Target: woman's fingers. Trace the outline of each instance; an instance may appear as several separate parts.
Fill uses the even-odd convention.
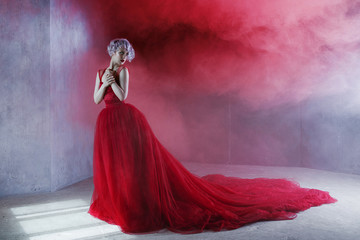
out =
[[[115,83],[115,77],[111,74],[107,74],[106,76],[106,80],[105,80],[107,84],[108,85],[112,85],[110,84]]]
[[[108,82],[110,84],[114,83],[115,81],[115,79],[108,79],[107,83]]]

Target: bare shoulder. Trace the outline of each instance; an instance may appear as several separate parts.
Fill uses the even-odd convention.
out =
[[[119,74],[120,78],[120,81],[126,81],[126,83],[129,79],[129,72],[127,68],[127,67],[124,66],[121,70]]]
[[[127,67],[125,66],[121,69],[120,73],[121,72],[129,73],[129,71]]]

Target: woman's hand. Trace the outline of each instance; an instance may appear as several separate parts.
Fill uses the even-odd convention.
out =
[[[107,69],[103,77],[102,78],[103,85],[106,87],[112,85],[110,84],[115,83],[115,78],[113,72],[111,70]]]

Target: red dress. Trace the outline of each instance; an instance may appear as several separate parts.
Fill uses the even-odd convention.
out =
[[[331,197],[328,192],[314,189],[301,188],[298,183],[284,179],[244,179],[214,174],[199,177],[190,172],[173,156],[168,152],[155,136],[142,112],[132,105],[119,100],[109,86],[106,90],[104,97],[106,106],[99,114],[96,122],[93,158],[93,174],[94,188],[88,213],[108,223],[120,226],[122,231],[126,233],[138,233],[151,232],[165,228],[174,232],[185,233],[194,233],[201,232],[205,229],[216,231],[223,229],[237,229],[245,224],[263,220],[283,220],[295,218],[297,212],[326,203],[333,203],[338,201]],[[105,70],[99,70],[100,80]]]

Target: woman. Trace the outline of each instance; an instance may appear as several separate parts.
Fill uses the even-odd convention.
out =
[[[196,233],[208,229],[219,231],[223,229],[234,229],[248,223],[263,220],[282,220],[295,218],[297,212],[326,203],[332,203],[337,201],[326,192],[314,189],[301,188],[297,183],[284,179],[243,179],[215,174],[200,177],[191,173],[163,147],[152,131],[144,115],[132,105],[124,102],[128,94],[129,78],[129,71],[124,65],[126,61],[131,62],[135,56],[134,50],[129,42],[125,39],[113,39],[108,46],[108,53],[111,58],[109,67],[98,71],[96,79],[94,94],[94,101],[98,104],[104,99],[106,107],[101,111],[97,119],[95,131],[93,163],[94,173],[94,190],[89,211],[91,215],[109,223],[119,225],[124,233],[132,233],[151,232],[165,228],[175,232],[186,233]]]

